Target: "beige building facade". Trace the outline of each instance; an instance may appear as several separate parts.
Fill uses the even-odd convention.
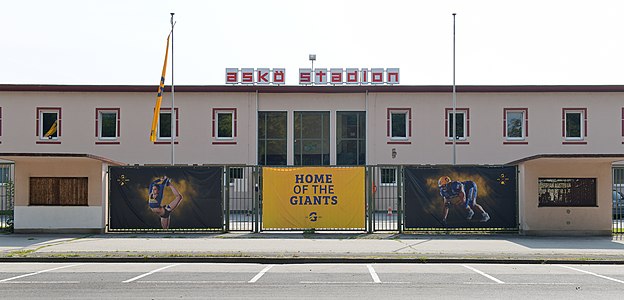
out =
[[[518,229],[525,234],[611,234],[611,169],[624,159],[624,86],[460,86],[457,90],[457,105],[453,113],[451,86],[176,86],[175,91],[175,114],[171,115],[171,93],[165,93],[157,141],[150,143],[149,134],[156,94],[154,86],[92,86],[0,85],[0,159],[15,163],[15,229],[26,231],[62,229],[73,230],[104,230],[106,221],[107,168],[111,165],[164,165],[173,163],[181,165],[452,165],[454,156],[456,165],[518,165]],[[594,178],[597,190],[595,204],[590,207],[539,207],[539,178]],[[29,199],[32,178],[57,177],[88,178],[87,204],[78,206],[34,205]],[[174,120],[174,143],[172,147],[168,120]],[[456,139],[452,140],[454,119]]]

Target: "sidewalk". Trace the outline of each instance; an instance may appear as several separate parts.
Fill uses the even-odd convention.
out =
[[[325,233],[308,234],[294,233],[274,233],[154,234],[131,234],[76,235],[64,234],[37,235],[33,234],[0,234],[0,261],[16,262],[21,261],[136,261],[252,262],[259,263],[359,262],[476,262],[499,263],[624,263],[624,237],[530,237],[513,235],[447,236],[401,234]]]

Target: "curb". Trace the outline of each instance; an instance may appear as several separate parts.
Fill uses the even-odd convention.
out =
[[[588,260],[587,258],[571,259],[550,259],[546,258],[526,259],[508,259],[486,258],[481,259],[471,258],[358,258],[332,257],[290,257],[286,258],[270,257],[106,257],[0,257],[0,263],[10,262],[13,263],[243,263],[266,264],[328,264],[332,263],[337,264],[398,263],[423,264],[575,264],[598,265],[624,265],[624,260],[616,260],[612,259],[600,260]]]

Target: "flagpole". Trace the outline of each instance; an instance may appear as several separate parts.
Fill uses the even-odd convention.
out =
[[[170,13],[171,15],[171,74],[171,94],[172,98],[171,115],[171,165],[175,165],[175,154],[174,147],[176,134],[176,121],[177,117],[175,111],[175,105],[174,82],[174,22],[173,18],[175,13]]]
[[[455,70],[455,63],[456,65],[455,58],[455,21],[456,13],[453,13],[453,70],[453,96],[452,94],[453,100],[453,107],[452,112],[453,110],[452,117],[453,115],[452,124],[452,135],[453,165],[456,165],[456,135],[457,137],[456,130],[456,93]]]

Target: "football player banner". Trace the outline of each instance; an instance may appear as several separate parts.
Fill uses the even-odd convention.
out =
[[[109,167],[109,230],[150,229],[160,230],[179,229],[219,229],[223,227],[221,187],[223,167],[192,167]]]
[[[405,167],[405,228],[501,228],[510,229],[517,228],[517,192],[516,167],[443,166],[445,167]]]
[[[266,167],[262,169],[263,199],[263,228],[286,229],[360,229],[365,227],[365,173],[363,167],[350,167],[340,168],[318,167],[276,168]]]

